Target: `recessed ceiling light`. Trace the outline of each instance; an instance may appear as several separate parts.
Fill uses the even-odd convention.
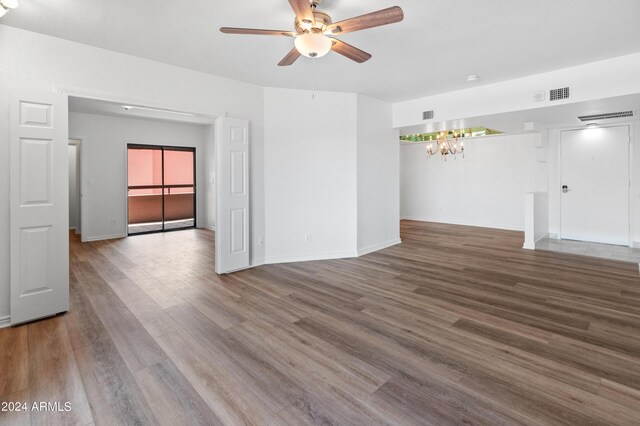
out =
[[[585,127],[589,128],[593,128],[598,127],[598,123],[590,123]]]
[[[478,81],[479,77],[476,75],[469,75],[467,78],[467,82],[472,83]]]

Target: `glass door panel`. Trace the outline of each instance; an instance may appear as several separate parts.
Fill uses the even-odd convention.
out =
[[[133,234],[195,227],[195,149],[188,148],[156,147],[129,145],[128,150],[128,234]]]
[[[128,233],[133,234],[137,233],[159,231],[163,230],[162,172],[162,149],[128,148]]]
[[[164,179],[165,229],[177,229],[195,226],[195,201],[194,168],[195,154],[194,150],[165,148],[164,153]]]

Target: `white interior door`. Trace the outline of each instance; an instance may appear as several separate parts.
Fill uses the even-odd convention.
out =
[[[227,273],[242,269],[248,268],[250,264],[249,251],[249,132],[247,120],[223,117],[218,119],[217,124],[216,152],[217,174],[217,200],[216,238],[215,269],[218,274]]]
[[[43,93],[17,93],[12,96],[10,109],[10,211],[11,279],[11,324],[17,324],[67,311],[69,304],[68,211],[68,108],[66,95]]]
[[[561,132],[561,239],[567,239],[623,245],[629,245],[629,189],[630,185],[629,162],[629,147],[630,139],[628,126],[597,128]]]

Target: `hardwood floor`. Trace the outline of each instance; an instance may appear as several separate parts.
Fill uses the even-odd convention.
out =
[[[213,275],[213,233],[193,230],[82,244],[72,235],[71,252],[71,309],[67,314],[17,327],[0,329],[0,401],[71,402],[71,411],[0,412],[0,424],[138,424],[197,425],[238,424],[403,424],[498,424],[640,425],[640,277],[637,264],[540,251],[521,250],[522,233],[408,221],[401,222],[403,244],[358,258],[264,266],[226,276]]]

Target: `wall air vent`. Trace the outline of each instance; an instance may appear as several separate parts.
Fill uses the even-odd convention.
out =
[[[621,112],[607,113],[587,115],[577,116],[582,121],[591,121],[598,120],[611,119],[629,117],[633,117],[634,115],[633,111],[619,111]]]
[[[435,118],[434,117],[434,111],[432,110],[428,111],[424,111],[423,114],[423,120],[427,120]]]
[[[549,100],[552,101],[567,99],[570,97],[570,89],[569,87],[566,87],[562,88],[554,89],[550,90]]]

